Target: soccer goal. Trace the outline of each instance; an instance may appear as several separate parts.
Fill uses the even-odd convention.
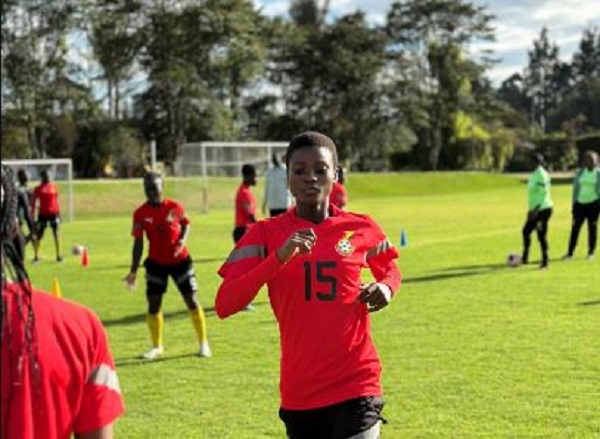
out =
[[[30,182],[29,186],[32,190],[40,179],[40,172],[43,170],[49,170],[52,180],[66,187],[66,201],[63,196],[59,197],[62,212],[66,211],[66,215],[63,215],[63,219],[70,221],[74,220],[73,183],[73,172],[72,159],[64,158],[57,158],[53,159],[50,158],[46,159],[32,159],[10,160],[3,160],[1,164],[11,167],[14,172],[16,177],[17,170],[22,168],[26,170],[29,176]]]
[[[205,214],[208,210],[208,183],[210,177],[232,177],[241,175],[241,167],[245,164],[251,164],[255,166],[260,176],[270,166],[272,154],[275,153],[282,157],[288,146],[287,142],[270,141],[250,142],[230,142],[208,141],[206,142],[187,143],[183,145],[180,166],[183,176],[200,176],[202,181],[202,210]]]

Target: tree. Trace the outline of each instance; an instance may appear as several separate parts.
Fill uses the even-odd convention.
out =
[[[581,84],[586,82],[592,78],[600,76],[600,33],[596,27],[584,30],[579,46],[579,50],[574,53],[572,62],[573,76],[575,84]]]
[[[554,73],[559,67],[559,49],[556,44],[549,41],[548,30],[545,26],[541,31],[538,39],[533,42],[534,46],[532,50],[528,52],[529,62],[524,75],[525,92],[528,97],[531,110],[531,124],[535,123],[539,125],[544,133],[546,131],[546,122],[549,111],[554,108],[557,102],[557,96],[555,92],[554,81]]]
[[[3,21],[2,32],[2,73],[3,107],[10,107],[26,129],[30,146],[36,156],[45,157],[48,153],[46,143],[52,121],[56,116],[66,112],[77,114],[78,110],[83,108],[92,111],[94,106],[89,94],[83,90],[69,77],[77,68],[68,61],[66,40],[67,36],[75,27],[85,12],[84,5],[74,0],[30,0],[2,2]]]
[[[119,119],[122,113],[120,104],[123,92],[121,88],[124,82],[131,78],[135,59],[141,49],[140,32],[137,24],[138,13],[141,6],[137,1],[116,2],[109,0],[98,0],[89,11],[87,27],[88,37],[93,50],[93,54],[103,70],[102,76],[107,85],[108,111],[110,116]]]
[[[314,129],[326,131],[337,141],[341,159],[348,158],[359,168],[372,167],[366,164],[371,158],[385,164],[385,145],[372,138],[384,131],[385,120],[381,110],[379,75],[385,63],[384,45],[385,41],[383,33],[367,24],[364,13],[360,12],[338,17],[332,24],[324,23],[320,25],[297,14],[291,14],[298,22],[285,25],[278,22],[275,30],[280,36],[270,49],[270,78],[275,83],[282,84],[285,112],[288,117],[279,121],[305,129]],[[290,123],[292,117],[296,123]]]
[[[159,152],[168,163],[174,163],[178,157],[179,147],[185,142],[192,119],[195,127],[206,126],[210,120],[214,123],[213,135],[223,138],[239,138],[243,131],[242,94],[259,72],[262,64],[263,50],[260,36],[262,19],[249,0],[208,0],[200,3],[192,2],[174,7],[168,7],[160,2],[144,8],[143,45],[140,61],[148,73],[149,88],[139,97],[138,102],[143,119],[142,125],[146,134],[157,140]]]
[[[493,40],[494,36],[490,23],[492,16],[486,13],[484,7],[477,7],[461,0],[408,0],[394,2],[387,17],[386,29],[392,49],[401,53],[412,63],[412,76],[422,83],[418,92],[422,106],[427,112],[427,123],[414,128],[419,138],[418,149],[421,164],[427,169],[436,169],[439,164],[440,154],[444,145],[451,139],[454,115],[461,107],[460,87],[466,80],[470,81],[476,79],[473,74],[479,75],[485,69],[485,58],[480,68],[474,69],[475,61],[465,62],[464,56],[466,46],[475,40]]]

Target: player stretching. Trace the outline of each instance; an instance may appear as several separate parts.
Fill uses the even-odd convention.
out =
[[[336,145],[328,136],[314,132],[305,132],[291,140],[286,154],[289,186],[297,205],[282,215],[259,222],[248,230],[218,272],[224,279],[217,293],[215,310],[220,318],[225,318],[243,309],[256,295],[263,285],[267,284],[270,303],[279,325],[281,342],[281,374],[280,378],[281,406],[279,414],[284,423],[289,438],[378,438],[383,405],[380,376],[381,364],[370,334],[370,312],[385,308],[400,285],[400,273],[395,263],[398,254],[375,221],[368,216],[345,212],[328,203],[337,165]],[[377,282],[361,284],[361,268],[370,268]]]
[[[55,183],[50,181],[50,176],[48,170],[42,170],[40,173],[41,182],[34,189],[31,201],[31,211],[32,217],[35,217],[36,205],[38,205],[37,228],[37,239],[33,241],[34,247],[34,262],[39,261],[39,250],[45,229],[49,223],[53,233],[57,262],[61,262],[62,258],[60,248],[59,230],[60,216],[60,209],[58,199],[59,194],[58,187]]]
[[[125,279],[129,286],[135,285],[137,272],[142,257],[144,244],[144,232],[149,242],[149,253],[144,262],[146,273],[147,322],[153,347],[142,356],[147,359],[153,359],[163,353],[163,317],[161,309],[163,295],[166,291],[169,276],[174,280],[187,306],[200,345],[199,357],[211,357],[211,351],[208,343],[205,318],[203,310],[199,303],[197,282],[192,261],[186,246],[186,241],[189,231],[189,220],[181,203],[163,197],[163,180],[159,174],[151,172],[145,175],[143,181],[147,201],[134,211],[132,235],[134,239],[132,253],[132,262],[130,272]]]

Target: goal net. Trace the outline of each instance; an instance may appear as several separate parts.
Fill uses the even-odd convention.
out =
[[[58,159],[33,159],[11,160],[3,160],[1,164],[11,167],[16,177],[17,169],[24,169],[27,173],[29,177],[29,189],[33,190],[40,180],[40,172],[43,170],[48,170],[52,180],[56,182],[59,186],[60,193],[59,200],[63,220],[73,221],[74,217],[73,182],[73,174],[72,159],[62,158]]]
[[[183,176],[200,176],[202,180],[202,211],[207,213],[209,202],[209,180],[220,177],[241,177],[241,167],[245,164],[255,165],[258,176],[263,175],[271,163],[271,159],[274,152],[281,159],[287,148],[288,142],[269,141],[253,142],[227,142],[209,141],[207,142],[187,143],[183,145],[179,166],[180,171]]]

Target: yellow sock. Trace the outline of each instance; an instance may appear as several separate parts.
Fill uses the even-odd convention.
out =
[[[189,313],[191,320],[199,342],[202,343],[207,341],[207,336],[206,321],[204,313],[202,307],[199,306],[196,310],[190,310]]]
[[[152,345],[154,347],[162,346],[163,342],[162,336],[163,334],[163,317],[162,312],[155,314],[146,314],[146,321],[149,329]]]

